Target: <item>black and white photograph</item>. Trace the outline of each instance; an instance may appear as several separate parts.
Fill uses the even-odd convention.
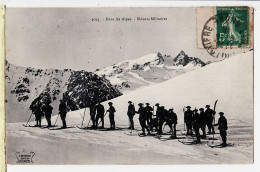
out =
[[[208,164],[252,164],[254,160],[254,76],[253,72],[254,52],[254,15],[252,6],[217,6],[201,7],[194,7],[114,7],[54,8],[6,8],[5,13],[5,99],[6,133],[6,162],[11,165],[147,165]]]

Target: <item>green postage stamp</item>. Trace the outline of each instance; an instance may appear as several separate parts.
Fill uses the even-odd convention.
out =
[[[216,11],[217,15],[216,14],[217,20],[216,26],[217,28],[217,43],[217,47],[226,46],[236,46],[241,47],[250,45],[249,44],[249,8],[247,7],[216,7]]]
[[[242,52],[245,49],[253,49],[253,8],[245,6],[234,6],[232,7],[197,7],[196,11],[197,37],[197,48],[201,49],[205,49],[210,55],[216,58],[227,58],[234,55],[235,53],[234,49],[240,49]]]

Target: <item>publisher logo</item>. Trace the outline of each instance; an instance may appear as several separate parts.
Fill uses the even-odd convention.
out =
[[[17,163],[33,163],[33,158],[35,154],[34,152],[26,153],[28,154],[17,152],[15,154],[17,159]]]

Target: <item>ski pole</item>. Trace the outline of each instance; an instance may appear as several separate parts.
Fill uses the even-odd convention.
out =
[[[104,118],[106,116],[107,112],[107,110],[105,114],[103,117]],[[102,119],[98,124],[99,126],[100,122],[102,122]],[[98,127],[98,126],[97,125],[97,127]]]
[[[30,120],[33,113],[32,112],[26,124],[26,126],[27,126]]]
[[[53,130],[57,122],[58,118],[60,114],[58,112],[58,115],[56,119],[54,126],[53,124]]]
[[[84,121],[85,116],[86,108],[85,109],[82,122],[81,127],[82,128]]]
[[[87,127],[88,128],[91,118],[92,117],[90,117]]]

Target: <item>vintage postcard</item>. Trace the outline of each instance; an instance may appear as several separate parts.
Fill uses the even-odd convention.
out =
[[[253,8],[246,6],[221,6],[201,7],[151,7],[49,8],[6,8],[5,13],[5,103],[6,125],[6,162],[11,165],[40,164],[125,164],[131,165],[150,164],[158,165],[165,164],[252,164],[254,155],[253,71],[254,45]]]

